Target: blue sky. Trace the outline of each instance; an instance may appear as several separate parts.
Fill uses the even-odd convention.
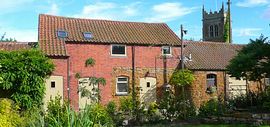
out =
[[[0,0],[0,35],[6,32],[6,37],[16,38],[19,41],[37,41],[38,35],[38,16],[40,13],[47,14],[72,17],[102,19],[117,20],[143,22],[166,22],[174,32],[179,36],[179,30],[180,24],[184,24],[184,28],[188,30],[188,34],[183,37],[187,39],[201,40],[202,36],[202,5],[204,4],[207,11],[220,9],[222,1],[226,2],[226,0]],[[242,44],[248,43],[250,38],[254,39],[258,37],[262,34],[266,36],[270,36],[270,0],[232,0],[232,16],[233,38],[233,43]]]

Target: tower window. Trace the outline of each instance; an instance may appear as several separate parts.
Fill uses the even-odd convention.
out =
[[[215,31],[215,37],[218,37],[219,36],[219,32],[218,25],[215,25],[215,29],[214,27]]]
[[[214,29],[212,24],[210,27],[209,34],[210,32],[210,37],[214,37]]]

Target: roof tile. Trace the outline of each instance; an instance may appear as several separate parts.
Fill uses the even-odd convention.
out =
[[[164,23],[152,23],[132,22],[116,21],[102,20],[84,19],[55,16],[40,14],[39,17],[39,41],[41,49],[49,56],[64,56],[68,55],[65,46],[65,42],[75,42],[77,43],[84,42],[107,43],[132,44],[149,45],[180,45],[180,40],[174,32]],[[59,39],[56,34],[57,30],[64,30],[68,32],[68,37],[64,39]],[[93,39],[85,39],[83,36],[83,32],[91,32],[93,35]]]
[[[192,57],[192,61],[189,61],[185,64],[187,68],[192,69],[212,70],[225,70],[227,65],[228,65],[230,60],[236,56],[239,50],[241,50],[244,45],[235,44],[231,44],[214,42],[186,42],[186,46],[184,50],[185,57],[186,55],[187,57],[190,53]]]

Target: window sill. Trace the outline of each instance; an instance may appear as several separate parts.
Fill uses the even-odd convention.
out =
[[[128,96],[128,93],[116,93],[115,96]]]
[[[174,56],[172,54],[168,54],[166,55],[162,54],[162,57],[170,58]]]
[[[112,58],[126,58],[128,56],[126,55],[111,55]]]

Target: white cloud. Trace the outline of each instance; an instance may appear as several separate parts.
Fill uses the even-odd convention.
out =
[[[137,2],[133,3],[129,5],[123,7],[124,11],[123,12],[128,16],[134,16],[138,15],[139,9],[138,11],[138,6],[142,3],[140,2]]]
[[[244,7],[252,7],[266,5],[269,3],[270,3],[270,0],[243,0],[245,1],[237,2],[236,4],[237,6]]]
[[[59,13],[59,8],[57,4],[53,3],[52,5],[51,3],[51,6],[48,12],[47,13],[47,14],[56,15]]]
[[[236,29],[232,32],[234,33],[235,32],[237,36],[241,37],[250,36],[257,36],[261,34],[262,33],[258,33],[263,29],[259,28],[239,28],[241,29]]]
[[[112,16],[112,10],[116,8],[116,4],[107,2],[100,2],[96,3],[84,6],[83,9],[80,14],[77,14],[73,16],[75,17],[84,18],[101,19],[113,19],[115,18],[113,14]]]
[[[163,4],[155,5],[154,5],[152,9],[153,13],[153,16],[149,18],[146,19],[146,21],[153,22],[166,22],[174,20],[180,17],[184,16],[193,12],[197,9],[196,7],[188,8],[190,7],[185,7],[180,3],[161,3]]]

